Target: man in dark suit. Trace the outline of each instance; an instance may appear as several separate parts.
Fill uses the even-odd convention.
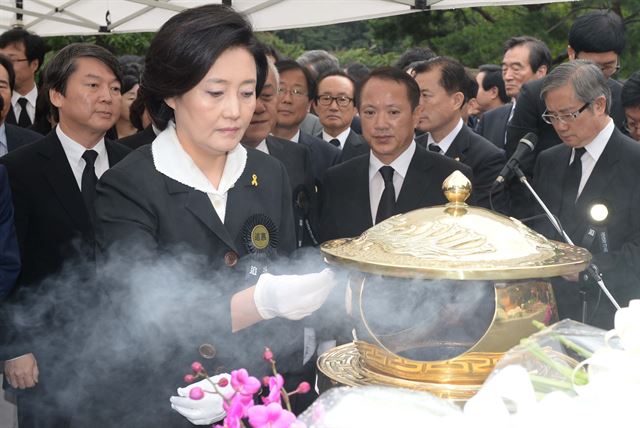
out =
[[[479,67],[479,71],[476,77],[478,85],[478,90],[475,98],[480,112],[480,119],[475,131],[494,144],[499,148],[503,148],[506,134],[506,128],[509,118],[512,105],[509,97],[506,93],[501,67],[493,64],[486,64]]]
[[[274,136],[302,144],[308,148],[310,153],[315,178],[318,182],[326,170],[338,162],[341,152],[338,148],[317,137],[302,131],[300,127],[310,109],[311,103],[315,98],[315,83],[308,69],[291,60],[284,60],[276,63],[279,74],[279,93],[277,109],[277,121],[272,130]]]
[[[576,60],[559,66],[546,78],[541,91],[547,107],[544,119],[550,122],[564,143],[544,151],[539,155],[534,172],[534,186],[553,214],[559,218],[565,231],[576,245],[587,247],[594,255],[593,261],[602,273],[605,283],[621,307],[628,306],[629,299],[640,298],[640,219],[637,214],[640,209],[640,192],[637,166],[640,161],[640,145],[620,132],[609,115],[611,104],[611,92],[606,78],[598,67],[591,62]],[[595,283],[576,284],[577,276],[560,281],[554,286],[560,317],[582,320],[583,301],[581,291],[585,293],[586,311],[586,322],[605,329],[613,328],[614,308]],[[605,205],[609,214],[601,225],[609,236],[604,243],[597,235],[594,240],[588,232],[603,218],[592,218],[591,209],[594,204]],[[547,220],[536,222],[536,228],[548,238],[561,239]]]
[[[426,62],[417,64],[413,69],[414,77],[421,90],[421,101],[423,110],[421,118],[422,128],[428,132],[417,138],[416,142],[432,151],[457,160],[472,168],[474,177],[472,194],[470,200],[470,204],[506,212],[508,201],[506,193],[502,187],[490,195],[494,181],[506,162],[503,151],[464,125],[460,111],[467,100],[466,88],[471,80],[464,68],[458,61],[444,57],[438,57]]]
[[[0,285],[0,303],[10,293],[20,272],[20,261],[19,252],[15,229],[13,208],[11,199],[11,195],[6,168],[0,164],[0,250]]]
[[[626,81],[623,86],[621,93],[621,102],[624,109],[625,117],[624,125],[628,135],[637,141],[640,141],[640,71],[636,71]]]
[[[0,53],[9,57],[14,66],[16,75],[15,91],[11,100],[11,108],[6,119],[7,123],[25,128],[29,127],[36,122],[36,103],[38,96],[38,88],[36,84],[35,76],[44,61],[44,57],[47,51],[47,46],[42,38],[21,28],[15,28],[0,34]]]
[[[329,169],[324,176],[322,194],[321,234],[323,241],[336,238],[357,236],[369,228],[392,215],[447,202],[441,190],[442,183],[454,170],[459,170],[471,178],[471,169],[451,159],[431,153],[416,145],[413,138],[413,131],[420,116],[419,89],[416,83],[409,75],[395,68],[382,68],[373,71],[369,77],[363,80],[358,103],[364,134],[371,148],[371,152],[357,157]]]
[[[55,399],[69,385],[64,374],[70,368],[56,366],[60,354],[68,354],[64,322],[54,316],[56,290],[55,282],[46,278],[61,271],[65,262],[72,260],[78,267],[76,274],[84,281],[90,279],[94,254],[94,211],[95,185],[98,177],[127,154],[129,149],[104,139],[105,132],[117,121],[120,103],[120,69],[117,59],[103,48],[89,44],[72,44],[61,50],[49,63],[44,76],[58,126],[44,138],[0,159],[8,170],[15,210],[15,220],[23,268],[16,288],[6,309],[15,307],[27,313],[37,304],[39,315],[25,326],[8,320],[2,330],[4,334],[1,359],[5,359],[4,374],[11,386],[22,390],[18,399],[18,417],[20,427],[64,427],[69,425],[71,411]],[[79,300],[81,290],[77,290]]]
[[[356,85],[352,78],[342,71],[334,70],[322,74],[317,81],[317,93],[314,104],[314,108],[323,126],[323,131],[316,136],[341,149],[340,163],[369,151],[369,147],[364,138],[351,130],[350,125],[356,113]]]
[[[309,150],[304,146],[291,141],[269,135],[271,129],[275,126],[278,116],[277,111],[279,102],[278,95],[278,72],[276,66],[269,61],[268,73],[262,90],[256,101],[256,107],[249,126],[242,137],[241,141],[244,146],[262,151],[274,157],[283,163],[288,174],[292,192],[294,213],[294,220],[296,229],[297,247],[312,245],[317,245],[317,240],[313,231],[316,217],[316,195],[314,183],[314,175]]]
[[[601,68],[605,76],[612,95],[610,115],[618,129],[624,129],[624,113],[621,103],[621,84],[612,78],[619,68],[619,57],[625,46],[624,24],[621,18],[613,11],[598,10],[578,17],[574,22],[569,32],[567,53],[570,60],[579,59],[591,60]],[[537,155],[542,151],[563,142],[553,127],[544,121],[541,116],[545,111],[545,104],[540,95],[545,79],[540,79],[525,84],[521,89],[512,118],[508,125],[505,149],[508,157],[514,153],[521,138],[529,132],[534,132],[538,137],[538,143],[533,153],[522,160],[521,169],[531,178]],[[528,197],[525,189],[517,182],[511,186],[512,205],[510,214],[515,217],[523,217],[527,209]]]
[[[14,85],[15,87],[15,74],[11,60],[4,55],[0,55],[0,156],[6,155],[6,153],[24,145],[42,138],[42,135],[28,129],[12,125],[6,123],[6,119],[11,107],[11,101]]]

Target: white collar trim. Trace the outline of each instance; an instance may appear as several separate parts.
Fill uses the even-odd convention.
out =
[[[244,171],[247,160],[247,150],[239,143],[232,151],[228,152],[223,173],[217,190],[183,148],[178,139],[173,122],[169,122],[165,130],[160,133],[153,142],[151,148],[155,169],[161,173],[187,186],[208,194],[225,195],[235,184]]]

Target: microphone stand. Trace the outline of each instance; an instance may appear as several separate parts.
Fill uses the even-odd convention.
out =
[[[517,164],[512,169],[518,177],[520,182],[524,184],[542,208],[551,223],[560,235],[569,245],[575,245],[570,238],[550,211],[546,205],[532,187],[528,181],[525,174],[524,174]],[[597,267],[594,263],[590,263],[586,270],[587,274],[595,281],[616,309],[620,309],[620,306],[610,292],[604,283]]]

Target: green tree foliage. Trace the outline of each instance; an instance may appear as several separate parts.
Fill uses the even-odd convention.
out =
[[[471,68],[485,63],[501,63],[503,44],[506,39],[512,36],[525,34],[540,38],[548,44],[556,64],[565,60],[568,30],[575,17],[594,9],[605,8],[612,9],[622,16],[626,23],[628,44],[621,58],[622,66],[620,76],[625,77],[640,68],[639,44],[633,42],[640,39],[640,0],[584,0],[573,2],[520,6],[471,8],[443,11],[428,11],[372,20],[309,28],[260,33],[259,37],[262,41],[275,47],[284,57],[296,58],[306,50],[315,49],[325,49],[335,54],[345,66],[356,61],[372,67],[392,64],[407,48],[415,46],[429,47],[438,54],[455,57]],[[118,55],[128,54],[145,55],[153,33],[135,33],[94,36],[49,37],[48,42],[54,52],[69,43],[81,41],[98,43]]]

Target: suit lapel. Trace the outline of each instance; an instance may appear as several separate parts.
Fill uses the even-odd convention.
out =
[[[105,144],[109,163],[109,167],[113,166],[130,152],[122,147],[118,147],[116,143],[110,140],[105,140]]]
[[[17,125],[17,120],[12,106],[9,111],[6,118],[5,117],[5,122],[9,124],[16,125]]]
[[[204,193],[189,187],[168,177],[165,177],[168,193],[172,195],[188,193],[185,208],[190,212],[208,228],[220,239],[228,246],[235,251],[235,245],[223,223],[221,221],[212,205],[208,196]],[[228,200],[227,206],[230,206]]]
[[[413,210],[420,206],[426,195],[431,194],[431,188],[436,184],[428,179],[427,171],[431,165],[426,165],[425,169],[420,166],[424,163],[421,162],[422,155],[420,147],[416,147],[416,151],[413,156],[405,177],[399,194],[397,199],[395,211],[396,214],[403,213]],[[434,191],[437,195],[437,190]]]
[[[602,195],[606,195],[606,190],[610,182],[616,173],[615,165],[618,161],[616,154],[619,152],[616,146],[622,143],[616,134],[619,131],[615,130],[597,162],[576,202],[576,220],[570,231],[579,230],[588,220],[588,211],[589,207],[595,200],[602,199]]]
[[[366,230],[373,226],[373,220],[371,214],[371,208],[369,182],[369,156],[364,156],[355,167],[353,172],[354,182],[352,186],[345,182],[345,187],[350,189],[351,196],[350,201],[351,207],[354,214],[352,218],[357,222],[361,220],[363,228],[360,230]]]
[[[41,146],[39,152],[43,159],[44,163],[42,171],[61,204],[67,212],[79,231],[87,232],[91,230],[90,220],[78,185],[61,144],[54,130],[41,142]]]
[[[452,158],[457,161],[464,163],[465,159],[465,152],[467,151],[469,144],[469,137],[467,132],[473,132],[466,129],[466,125],[463,124],[463,126],[456,136],[452,143],[445,154],[447,157]]]

